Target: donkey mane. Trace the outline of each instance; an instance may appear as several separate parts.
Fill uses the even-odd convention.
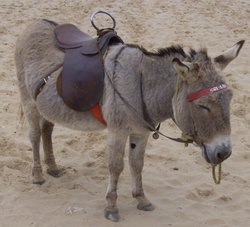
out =
[[[156,52],[151,52],[147,50],[142,46],[134,44],[127,44],[125,45],[132,48],[136,48],[142,51],[145,55],[150,56],[160,56],[158,57],[169,56],[175,54],[179,54],[183,56],[185,59],[187,56],[187,55],[184,51],[182,47],[179,45],[174,45],[169,47],[163,48],[161,48],[155,51]]]
[[[136,48],[143,52],[146,56],[158,56],[160,57],[169,56],[177,54],[181,55],[186,61],[191,62],[196,60],[204,62],[210,62],[211,60],[207,53],[207,49],[205,48],[201,48],[198,50],[196,50],[192,48],[191,47],[188,53],[187,52],[186,54],[181,45],[173,45],[169,47],[157,49],[156,51],[152,52],[147,50],[142,46],[134,44],[126,44],[127,47]]]
[[[189,51],[189,59],[190,61],[197,60],[202,60],[208,62],[206,61],[211,61],[211,59],[208,55],[207,53],[207,49],[206,48],[202,48],[197,51],[191,48]]]

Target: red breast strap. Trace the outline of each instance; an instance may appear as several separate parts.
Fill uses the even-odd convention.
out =
[[[227,88],[227,85],[226,84],[222,84],[211,88],[204,89],[192,94],[188,95],[187,98],[188,101],[191,102],[194,100],[206,95],[222,90]]]
[[[104,119],[103,118],[100,106],[97,102],[97,104],[95,106],[90,109],[90,111],[95,118],[101,123],[106,126],[107,125]]]

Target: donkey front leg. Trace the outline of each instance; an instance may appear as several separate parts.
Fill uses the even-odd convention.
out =
[[[109,172],[110,174],[109,179],[109,183],[106,196],[107,202],[107,206],[104,211],[105,217],[110,220],[113,221],[119,221],[119,212],[116,204],[117,198],[117,186],[119,177],[124,167],[124,160],[123,162],[125,147],[128,135],[127,133],[118,131],[114,131],[116,132],[110,132],[109,137]]]
[[[138,203],[138,204],[137,208],[141,210],[147,211],[151,211],[155,208],[154,207],[146,197],[144,194],[142,182],[142,171],[144,163],[144,159],[145,149],[147,142],[148,138],[148,134],[146,135],[130,135],[130,142],[129,161],[132,179],[132,193],[133,197],[137,199]]]

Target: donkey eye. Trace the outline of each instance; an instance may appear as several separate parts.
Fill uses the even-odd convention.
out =
[[[203,105],[199,105],[200,108],[208,112],[212,112],[211,111],[209,107]]]

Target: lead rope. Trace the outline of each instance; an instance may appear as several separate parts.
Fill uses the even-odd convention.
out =
[[[219,166],[218,169],[218,176],[217,178],[215,169],[217,165],[212,165],[212,171],[213,179],[215,184],[220,184],[221,180],[222,170],[221,163],[217,166]]]

